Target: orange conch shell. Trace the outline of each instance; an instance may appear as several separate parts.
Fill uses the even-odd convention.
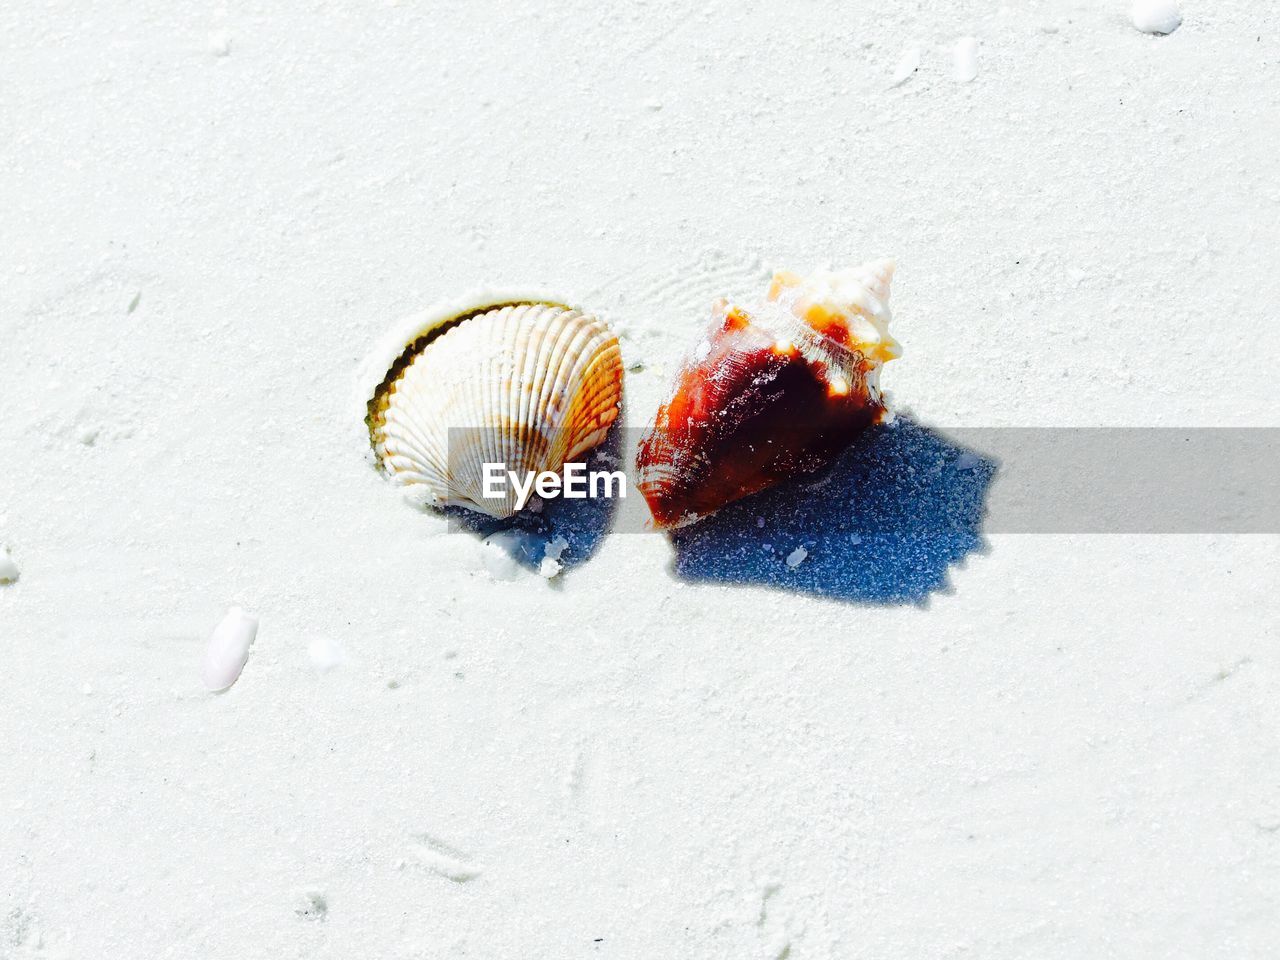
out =
[[[795,476],[812,473],[829,464],[853,438],[887,414],[877,381],[882,364],[900,355],[900,346],[889,334],[889,290],[895,264],[889,259],[842,271],[820,271],[806,277],[786,272],[776,272],[764,303],[744,308],[721,301],[714,306],[712,326],[677,375],[672,394],[639,446],[637,486],[647,500],[657,528],[678,527],[695,521],[731,502]]]

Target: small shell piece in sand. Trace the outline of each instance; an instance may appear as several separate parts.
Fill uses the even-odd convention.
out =
[[[228,56],[231,52],[232,46],[232,37],[227,33],[220,30],[210,34],[207,40],[207,50],[212,56],[220,58]]]
[[[210,692],[222,692],[230,688],[237,680],[246,663],[257,632],[258,620],[248,615],[239,607],[231,607],[210,637],[201,671],[201,678],[204,685]]]
[[[906,82],[919,68],[921,64],[921,54],[919,48],[912,47],[904,50],[891,80],[891,87],[896,87]]]
[[[1135,0],[1131,8],[1130,16],[1134,27],[1145,33],[1160,35],[1172,34],[1181,24],[1182,18],[1178,0]]]
[[[978,40],[973,37],[962,37],[957,40],[953,49],[953,74],[955,81],[963,83],[970,82],[976,78],[978,73]]]
[[[499,581],[513,581],[519,578],[522,571],[518,557],[522,552],[524,539],[518,530],[504,530],[496,533],[484,540],[480,547],[482,564],[492,578]]]
[[[5,548],[0,548],[0,584],[5,584],[14,582],[18,580],[20,575],[20,569]]]
[[[561,557],[570,544],[563,536],[557,535],[546,543],[543,556],[540,563],[539,572],[541,576],[547,579],[553,578],[559,574],[563,568]]]
[[[308,654],[314,668],[321,673],[326,673],[346,662],[346,655],[341,645],[329,637],[320,636],[313,639],[308,646]]]

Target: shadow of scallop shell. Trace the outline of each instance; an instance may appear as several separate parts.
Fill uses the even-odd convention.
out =
[[[439,507],[459,506],[500,519],[516,513],[517,495],[511,484],[500,484],[498,496],[485,496],[486,464],[498,464],[522,477],[529,473],[557,472],[601,443],[619,414],[622,370],[617,338],[603,321],[550,297],[485,295],[445,304],[408,319],[378,345],[364,369],[362,394],[371,446],[379,468],[397,485],[422,487],[425,501]]]

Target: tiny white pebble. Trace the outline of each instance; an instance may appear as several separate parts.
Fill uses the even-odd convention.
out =
[[[558,575],[562,569],[562,564],[557,560],[549,556],[545,556],[540,562],[539,573],[543,578],[551,579]]]
[[[807,548],[800,546],[792,551],[787,557],[785,562],[788,568],[793,569],[797,567],[804,561],[808,554]]]
[[[644,102],[645,108],[650,111],[655,112],[661,111],[664,108],[662,102],[656,99],[649,99]]]
[[[978,72],[978,40],[973,37],[961,37],[956,41],[953,52],[954,79],[958,82],[966,83],[976,79]]]
[[[1182,19],[1178,0],[1135,0],[1131,8],[1130,17],[1135,28],[1149,34],[1166,35],[1172,33],[1180,26]]]
[[[309,889],[300,892],[299,903],[295,910],[296,915],[304,919],[315,921],[324,921],[327,916],[329,907],[326,895],[322,890],[314,889]]]
[[[956,460],[954,465],[957,470],[971,470],[976,468],[981,465],[982,459],[975,454],[968,452],[963,452]]]
[[[758,516],[756,522],[757,528],[763,529],[765,525],[765,518],[762,516]]]
[[[231,45],[232,41],[231,36],[227,33],[220,30],[209,35],[207,43],[207,49],[210,54],[219,58],[228,56],[231,51]]]
[[[94,691],[92,685],[89,683],[85,683],[82,688],[83,695],[88,696],[92,696]]]
[[[11,583],[17,581],[20,575],[20,569],[16,563],[6,550],[0,549],[0,583]]]
[[[863,541],[860,535],[856,533],[849,534],[850,543],[854,545],[860,544]]]
[[[518,535],[511,531],[503,531],[492,536],[485,540],[481,547],[483,565],[492,578],[502,581],[514,581],[520,574],[520,567],[514,555],[515,550],[518,549]]]
[[[912,47],[904,50],[891,81],[891,86],[896,87],[902,84],[915,73],[921,63],[921,54],[919,48]]]
[[[342,665],[346,660],[346,654],[342,647],[335,641],[327,637],[316,637],[308,644],[308,654],[314,668],[321,673],[326,673],[338,666]]]

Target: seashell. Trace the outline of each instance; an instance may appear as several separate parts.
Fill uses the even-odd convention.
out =
[[[257,632],[258,620],[248,615],[239,607],[231,607],[210,636],[201,672],[201,678],[204,685],[210,692],[222,692],[230,688],[238,679],[246,663]]]
[[[20,568],[9,554],[6,548],[0,546],[0,584],[16,582],[20,576]]]
[[[409,319],[380,344],[365,367],[363,399],[370,441],[378,466],[397,485],[421,486],[425,502],[438,506],[458,505],[501,519],[516,513],[517,495],[511,484],[500,484],[501,496],[485,496],[485,464],[499,464],[523,477],[529,472],[558,471],[602,442],[620,411],[622,368],[617,338],[603,321],[549,297],[493,294],[450,303]]]
[[[890,88],[898,87],[907,81],[919,68],[921,64],[921,53],[918,47],[905,48],[890,82]]]
[[[676,527],[691,523],[730,503],[789,478],[814,472],[829,464],[852,439],[887,414],[878,383],[882,364],[901,355],[900,345],[889,335],[889,288],[896,264],[889,259],[838,272],[819,271],[805,278],[789,272],[776,272],[765,302],[746,308],[717,302],[709,330],[678,373],[671,394],[638,447],[636,485],[647,500],[657,528]]]
[[[958,82],[965,83],[973,81],[978,76],[978,40],[972,36],[959,38],[956,42],[953,49],[953,77]]]
[[[1157,35],[1168,35],[1175,31],[1182,24],[1182,17],[1178,0],[1134,0],[1130,12],[1130,19],[1135,28],[1145,33]]]
[[[308,655],[315,670],[320,673],[327,673],[346,662],[346,654],[342,646],[330,637],[319,636],[312,639],[308,645]]]

